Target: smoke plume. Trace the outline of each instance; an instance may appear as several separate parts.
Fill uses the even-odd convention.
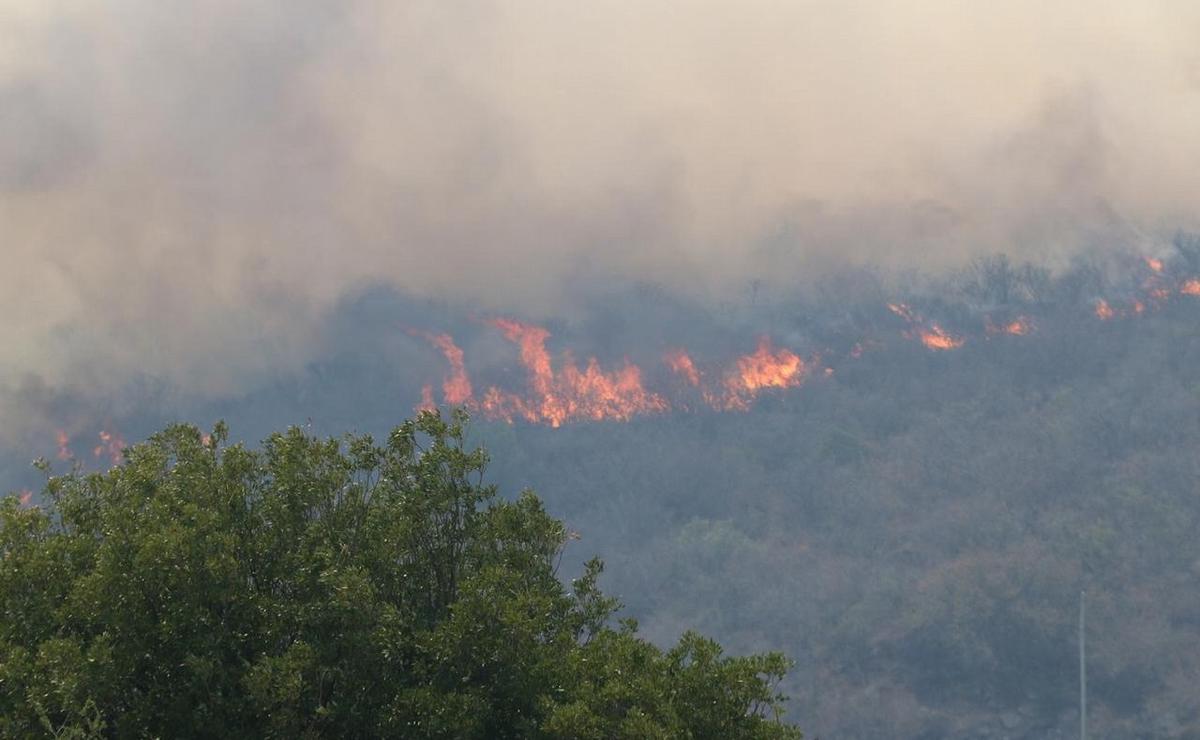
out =
[[[160,385],[170,392],[217,398],[312,357],[321,321],[347,294],[383,282],[413,295],[530,315],[569,314],[578,287],[597,277],[651,281],[700,299],[721,297],[753,280],[802,281],[840,264],[936,267],[995,250],[1057,264],[1087,246],[1134,243],[1147,252],[1175,229],[1194,225],[1200,182],[1200,51],[1200,7],[1186,2],[1096,3],[812,2],[643,0],[638,2],[269,1],[255,3],[128,0],[8,0],[0,6],[0,258],[0,417],[0,445],[45,430],[42,418],[75,398],[118,398],[130,384]]]

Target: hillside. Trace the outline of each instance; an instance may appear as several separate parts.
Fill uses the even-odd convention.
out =
[[[534,486],[584,537],[579,549],[604,553],[619,574],[611,587],[643,615],[650,634],[664,640],[697,626],[742,649],[781,648],[799,661],[791,687],[796,714],[817,737],[1069,736],[1077,732],[1076,620],[1079,591],[1088,591],[1092,728],[1103,736],[1177,737],[1200,730],[1192,678],[1200,667],[1200,555],[1194,535],[1200,520],[1200,300],[1172,299],[1137,313],[1100,320],[1089,295],[1054,301],[1014,301],[989,308],[1026,313],[1034,326],[1026,335],[977,338],[952,351],[932,351],[900,335],[800,388],[766,395],[747,413],[703,412],[552,429],[492,425],[479,430],[503,463],[495,472],[508,483]],[[811,331],[813,312],[778,308],[781,330]],[[950,317],[970,315],[973,302],[965,298],[926,308]],[[1084,279],[1074,272],[1049,286],[1061,294]]]
[[[146,391],[140,413],[119,419],[129,439],[169,418],[227,418],[251,440],[277,424],[295,420],[323,433],[383,429],[424,400],[465,402],[475,413],[471,435],[492,454],[491,478],[506,492],[531,486],[580,538],[566,550],[565,576],[596,554],[612,565],[605,583],[659,644],[673,643],[687,628],[711,634],[736,653],[780,649],[798,662],[784,689],[793,697],[788,713],[814,737],[1068,737],[1077,731],[1076,623],[1079,592],[1089,593],[1091,728],[1101,736],[1181,737],[1200,730],[1200,710],[1191,679],[1200,668],[1200,554],[1193,535],[1200,522],[1200,328],[1200,300],[1188,287],[1200,270],[1196,240],[1183,235],[1170,255],[1095,258],[1056,272],[992,257],[939,277],[845,273],[794,291],[754,285],[738,303],[708,307],[647,285],[598,291],[582,319],[556,322],[525,345],[471,310],[415,301],[381,287],[347,301],[327,326],[323,359],[224,403],[173,404]],[[490,388],[510,399],[508,409],[543,409],[549,393],[560,403],[600,398],[596,380],[621,380],[635,367],[637,386],[618,386],[658,405],[594,418],[498,416],[480,402]],[[783,380],[746,385],[741,370],[765,370],[771,361],[783,361]],[[665,358],[686,347],[702,382],[693,383]],[[85,465],[99,467],[89,434],[68,434]]]

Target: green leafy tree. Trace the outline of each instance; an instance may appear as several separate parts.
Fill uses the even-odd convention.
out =
[[[51,476],[45,490],[45,508],[22,508],[13,496],[0,505],[0,735],[7,737],[345,737],[798,738],[800,733],[780,720],[782,697],[774,687],[790,665],[780,654],[727,658],[716,643],[691,633],[666,652],[637,637],[633,621],[609,626],[617,604],[597,588],[602,565],[593,560],[569,589],[555,575],[568,533],[531,492],[508,502],[482,481],[487,455],[464,447],[464,413],[426,413],[397,427],[382,446],[366,436],[322,441],[294,428],[269,438],[260,451],[229,443],[223,425],[207,436],[192,426],[175,425],[126,451],[125,463],[106,473]]]

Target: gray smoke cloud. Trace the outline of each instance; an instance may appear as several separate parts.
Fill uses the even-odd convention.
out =
[[[469,301],[493,311],[570,312],[572,287],[592,275],[649,280],[699,296],[718,296],[757,278],[807,280],[832,263],[939,266],[996,249],[1053,263],[1086,246],[1115,242],[1146,245],[1195,222],[1200,184],[1200,46],[1200,6],[1189,2],[1097,3],[821,2],[641,0],[637,2],[344,1],[7,0],[0,4],[0,343],[0,413],[8,436],[45,432],[37,420],[42,398],[114,396],[135,377],[203,396],[219,396],[311,355],[320,319],[348,292],[382,280],[417,295]]]

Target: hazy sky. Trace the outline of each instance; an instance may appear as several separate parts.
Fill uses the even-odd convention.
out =
[[[108,394],[138,373],[205,394],[221,394],[307,356],[314,325],[339,297],[369,281],[387,281],[414,292],[533,314],[569,310],[569,286],[592,274],[646,278],[704,295],[735,289],[751,278],[812,275],[830,262],[936,265],[995,249],[1054,261],[1085,244],[1135,240],[1151,251],[1164,234],[1196,224],[1200,191],[1200,4],[1193,2],[811,2],[626,0],[622,2],[358,1],[0,0],[0,416],[23,419],[31,391]]]

